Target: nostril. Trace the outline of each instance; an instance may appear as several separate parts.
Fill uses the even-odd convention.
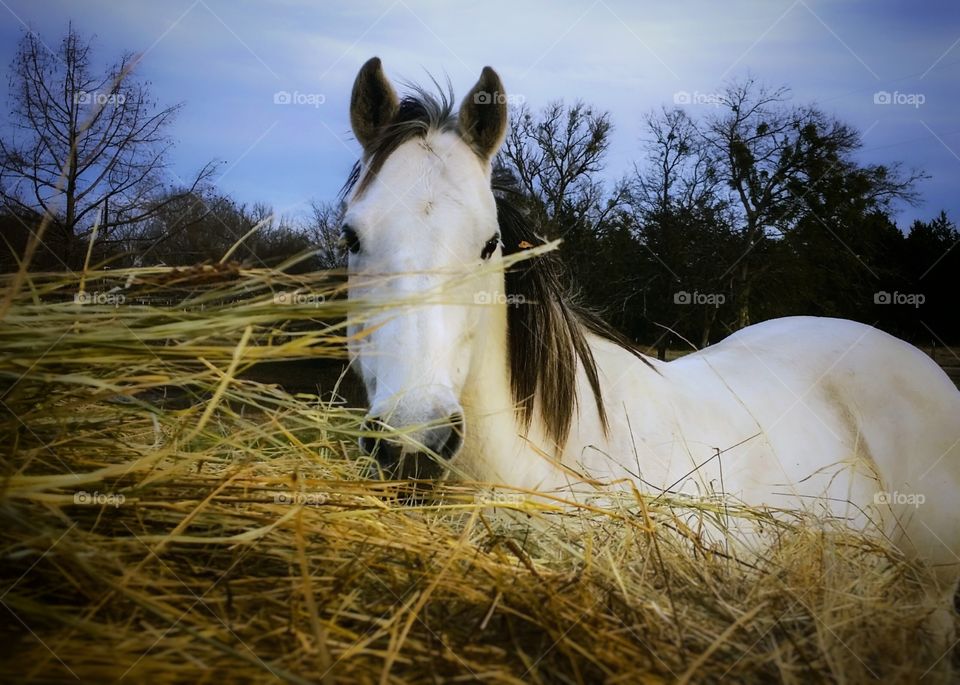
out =
[[[448,418],[447,435],[437,451],[437,454],[446,459],[449,459],[456,455],[463,443],[464,429],[464,420],[462,414],[458,413],[452,415]]]
[[[361,436],[359,439],[359,444],[363,453],[368,456],[373,456],[376,451],[379,444],[379,440],[366,436]]]

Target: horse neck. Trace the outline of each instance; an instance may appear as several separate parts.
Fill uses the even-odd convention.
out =
[[[479,329],[483,334],[474,336],[471,354],[472,365],[461,397],[467,429],[462,466],[470,477],[487,481],[506,482],[509,478],[509,462],[513,460],[522,442],[510,383],[508,340],[507,305],[501,301],[482,307],[483,311]],[[505,284],[501,274],[491,292],[504,293]]]
[[[482,333],[473,337],[471,356],[472,363],[463,394],[470,400],[471,408],[480,412],[496,410],[513,404],[510,389],[508,343],[507,306],[501,300],[481,307],[482,313],[478,329]],[[498,294],[503,293],[505,287],[502,277],[494,280],[495,284],[489,291]]]
[[[459,463],[466,476],[483,481],[533,489],[554,487],[564,482],[563,474],[552,458],[562,459],[562,454],[551,455],[549,446],[552,442],[546,435],[537,409],[529,426],[524,428],[518,420],[518,408],[513,396],[510,372],[507,305],[501,302],[484,307],[484,318],[480,325],[484,335],[475,336],[471,358],[473,362],[461,397],[467,428],[463,456]],[[505,286],[502,279],[494,292],[503,293]],[[591,391],[577,387],[578,396]]]

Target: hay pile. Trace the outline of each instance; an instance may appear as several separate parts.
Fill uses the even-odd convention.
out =
[[[190,270],[146,269],[87,273],[84,279],[41,273],[11,291],[0,331],[3,468],[0,495],[0,603],[5,614],[0,682],[116,681],[161,683],[204,682],[382,683],[483,681],[508,683],[811,682],[941,682],[950,680],[950,657],[932,652],[923,636],[919,569],[876,541],[841,532],[823,534],[798,522],[776,524],[779,542],[764,559],[747,562],[703,550],[689,524],[699,504],[638,496],[606,508],[562,507],[482,484],[437,485],[430,500],[411,507],[397,501],[409,484],[368,481],[354,447],[362,413],[311,394],[294,395],[246,375],[255,361],[344,357],[343,317],[350,314],[334,280],[220,265]]]

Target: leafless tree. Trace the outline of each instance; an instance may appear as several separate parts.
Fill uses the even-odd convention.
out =
[[[682,109],[662,110],[645,115],[644,120],[648,136],[644,146],[646,153],[643,166],[634,163],[634,175],[630,185],[630,201],[635,211],[647,214],[665,214],[673,208],[689,209],[715,201],[720,180],[706,145],[694,123]]]
[[[246,263],[253,267],[274,267],[282,265],[293,273],[323,268],[315,256],[312,236],[302,224],[295,224],[284,217],[278,217],[269,205],[257,202],[250,207],[212,189],[203,193],[179,194],[172,202],[163,202],[163,206],[141,225],[134,238],[141,249],[128,251],[137,254],[144,264],[189,265],[226,259]]]
[[[826,115],[814,105],[790,106],[787,88],[770,89],[752,79],[727,85],[720,96],[720,113],[705,120],[698,128],[710,157],[709,165],[727,190],[731,207],[736,207],[739,220],[740,255],[730,269],[736,284],[734,294],[738,329],[750,323],[750,301],[753,284],[764,268],[763,249],[767,240],[788,231],[798,217],[809,212],[807,196],[822,191],[818,187],[838,169],[855,171],[850,155],[862,144],[856,130]],[[920,174],[903,174],[895,167],[868,167],[859,170],[870,185],[869,195],[877,202],[914,199],[912,188]]]
[[[715,295],[725,289],[717,280],[721,270],[724,249],[728,244],[729,222],[720,182],[709,149],[693,122],[682,109],[663,109],[644,116],[646,131],[643,162],[634,165],[634,175],[629,185],[629,200],[639,241],[654,258],[645,271],[634,275],[635,285],[655,300],[651,308],[652,315],[668,318],[661,323],[667,326],[658,341],[658,355],[664,359],[671,329],[682,322],[687,330],[693,327],[689,320],[698,319],[700,347],[707,345],[720,308],[716,304],[674,306],[677,293],[704,291]]]
[[[342,204],[338,202],[323,202],[315,201],[311,203],[310,215],[303,226],[303,230],[316,252],[316,258],[319,268],[326,269],[340,269],[346,267],[346,254],[339,244],[340,238],[340,231],[343,214]]]
[[[625,194],[624,188],[618,184],[609,198],[599,176],[604,167],[604,158],[609,146],[612,127],[609,112],[599,112],[579,101],[568,107],[558,101],[549,104],[537,115],[524,104],[511,117],[511,127],[501,153],[501,162],[513,171],[525,193],[538,201],[533,209],[541,226],[549,233],[559,234],[563,227],[552,225],[561,217],[576,223],[581,222],[596,227],[621,203]]]
[[[123,240],[125,230],[145,221],[182,195],[190,195],[210,178],[216,167],[210,162],[185,183],[178,182],[181,193],[171,193],[166,182],[167,155],[172,143],[166,132],[181,105],[161,107],[151,98],[147,84],[136,80],[131,74],[138,58],[129,53],[100,75],[92,67],[92,41],[82,38],[71,26],[56,52],[51,52],[35,33],[25,33],[10,69],[11,115],[9,125],[11,135],[0,142],[0,195],[8,210],[39,212],[51,221],[64,265],[76,265],[76,244],[90,236],[96,225],[99,241]]]

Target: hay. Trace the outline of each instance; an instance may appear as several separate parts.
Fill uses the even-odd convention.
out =
[[[878,540],[743,509],[722,514],[763,519],[778,543],[761,559],[739,560],[700,542],[696,520],[718,515],[711,504],[636,495],[600,505],[563,506],[487,484],[437,484],[417,506],[399,503],[410,483],[368,481],[355,447],[362,412],[311,394],[292,394],[246,375],[257,361],[345,357],[343,315],[364,316],[363,307],[344,301],[337,279],[219,265],[189,270],[152,269],[88,272],[83,278],[34,273],[15,289],[0,332],[3,468],[0,502],[0,601],[6,614],[0,680],[7,682],[115,681],[163,683],[202,682],[382,683],[483,681],[500,683],[821,682],[937,682],[951,679],[950,657],[935,653],[924,636],[923,568],[908,563]]]

